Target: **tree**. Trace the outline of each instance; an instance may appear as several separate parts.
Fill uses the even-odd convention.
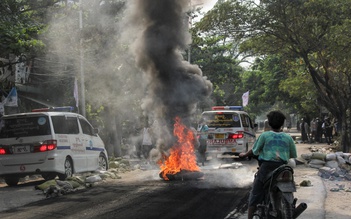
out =
[[[227,1],[219,3],[198,22],[192,30],[193,42],[191,46],[192,57],[192,61],[200,66],[205,75],[209,78],[214,85],[213,100],[220,105],[242,105],[241,95],[245,92],[250,89],[250,103],[247,108],[251,113],[260,114],[273,105],[276,100],[289,99],[287,93],[278,89],[280,81],[285,79],[285,72],[281,66],[282,59],[277,56],[270,56],[257,59],[251,69],[245,70],[240,64],[246,62],[247,56],[238,49],[243,40],[244,32],[240,30],[242,20],[233,9],[238,7],[242,12],[249,11],[239,4],[232,1]],[[243,16],[244,12],[239,14]]]
[[[286,79],[286,73],[281,66],[280,60],[279,56],[273,56],[275,55],[262,58],[256,58],[256,59],[250,69],[246,70],[241,77],[242,83],[242,87],[246,87],[250,92],[250,103],[248,106],[250,113],[254,113],[258,115],[265,112],[271,108],[277,101],[284,102],[289,102],[285,100],[290,100],[288,93],[283,91],[279,88],[282,81]]]
[[[221,23],[218,21],[231,17],[226,13],[218,13],[219,10],[226,9],[226,7],[218,4],[219,9],[215,7],[215,9],[210,11],[198,22],[195,25],[191,30],[193,41],[191,45],[191,55],[193,63],[199,65],[203,73],[213,84],[213,91],[212,98],[214,103],[207,103],[207,108],[211,105],[241,105],[242,103],[241,96],[245,89],[245,88],[237,93],[241,83],[240,75],[245,70],[240,66],[241,60],[239,60],[240,54],[238,50],[239,44],[235,40],[228,29],[228,26]]]
[[[351,80],[350,63],[349,58],[351,38],[349,37],[351,24],[349,21],[351,17],[351,1],[335,0],[336,1],[320,0],[309,1],[307,0],[263,0],[258,4],[254,1],[227,1],[233,4],[240,2],[241,7],[234,8],[235,13],[240,14],[243,5],[249,12],[250,16],[244,13],[241,31],[245,30],[245,36],[242,38],[247,40],[242,45],[242,49],[253,54],[257,55],[280,54],[289,61],[303,62],[305,66],[305,70],[311,78],[318,95],[318,103],[326,107],[334,117],[341,121],[342,134],[341,143],[343,151],[350,151],[351,147],[351,123],[350,119],[351,95]]]
[[[30,0],[15,1],[11,0],[2,0],[0,3],[0,57],[8,57],[9,54],[13,54],[19,56],[25,53],[29,55],[43,48],[44,44],[37,38],[46,26],[43,22],[45,14],[44,12],[46,8],[51,6],[60,1],[48,0],[50,1]],[[0,67],[4,67],[4,63],[0,63]]]
[[[9,89],[17,84],[14,82],[28,83],[28,78],[19,81],[15,76],[17,64],[24,63],[33,68],[33,59],[45,50],[45,43],[40,38],[41,34],[46,30],[48,20],[46,18],[46,13],[49,8],[54,7],[60,0],[54,0],[43,1],[39,0],[23,0],[19,1],[9,0],[0,1],[0,58],[1,86],[2,94],[6,94]],[[20,108],[23,110],[31,110],[25,107],[38,105],[27,99],[21,98]],[[37,90],[37,84],[44,84],[42,80],[38,80],[34,86]],[[29,98],[27,94],[23,95],[23,92],[19,90],[19,95],[27,97]],[[44,95],[43,99],[48,100],[47,96]],[[33,74],[32,73],[29,77],[31,81]],[[61,81],[62,80],[56,77],[57,81]],[[54,90],[52,86],[50,91]],[[38,77],[34,76],[34,78],[40,78]],[[45,95],[47,92],[43,92]]]

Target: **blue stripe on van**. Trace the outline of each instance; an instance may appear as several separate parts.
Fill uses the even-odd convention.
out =
[[[57,149],[60,150],[69,150],[72,148],[69,146],[57,146]]]
[[[104,151],[104,148],[100,148],[94,147],[90,148],[92,147],[86,147],[86,150],[99,151]]]

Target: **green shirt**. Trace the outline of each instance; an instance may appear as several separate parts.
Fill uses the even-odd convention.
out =
[[[207,139],[208,135],[207,133],[209,129],[207,125],[202,125],[200,129],[200,139]]]
[[[279,162],[283,161],[287,161],[291,158],[297,158],[297,153],[296,146],[291,136],[283,132],[266,131],[262,133],[258,138],[254,145],[252,150],[254,155],[258,155],[258,160],[271,161],[275,161]]]

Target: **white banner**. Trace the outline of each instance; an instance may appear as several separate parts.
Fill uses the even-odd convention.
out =
[[[247,104],[248,106],[249,96],[249,91],[245,92],[242,96],[243,106],[244,108]]]

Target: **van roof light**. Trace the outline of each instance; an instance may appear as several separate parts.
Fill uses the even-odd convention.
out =
[[[242,111],[243,109],[243,107],[241,106],[214,106],[213,105],[212,110],[233,110]]]
[[[73,106],[65,106],[61,107],[51,107],[47,108],[33,109],[32,112],[73,112],[74,108]]]

